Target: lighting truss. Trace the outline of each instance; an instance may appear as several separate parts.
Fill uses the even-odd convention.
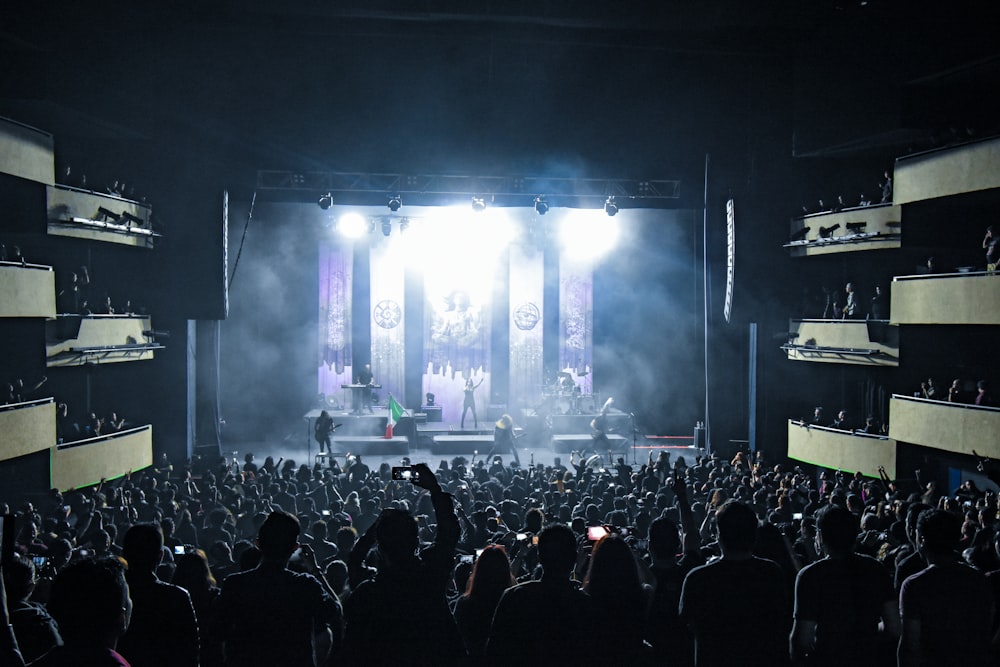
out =
[[[596,179],[558,178],[516,175],[496,176],[425,174],[395,174],[317,171],[310,172],[274,171],[257,171],[257,190],[273,192],[276,197],[307,201],[315,199],[315,193],[347,194],[353,203],[385,203],[385,193],[389,192],[406,197],[407,202],[430,205],[468,201],[471,196],[476,195],[506,206],[533,206],[538,193],[545,193],[550,205],[600,206],[612,195],[617,200],[639,200],[652,206],[658,202],[661,206],[680,198],[680,180],[658,179]]]

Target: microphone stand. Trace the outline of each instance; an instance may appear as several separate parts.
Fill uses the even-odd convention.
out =
[[[633,465],[637,465],[636,449],[637,445],[636,441],[637,439],[637,429],[635,423],[635,417],[633,411],[628,414],[630,415],[632,431],[632,445],[633,461]]]

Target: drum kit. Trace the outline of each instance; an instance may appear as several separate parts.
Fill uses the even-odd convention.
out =
[[[547,416],[554,415],[570,415],[591,414],[595,412],[597,401],[595,394],[583,394],[580,386],[575,383],[572,374],[560,370],[554,382],[542,386],[541,401],[534,411],[539,414]]]

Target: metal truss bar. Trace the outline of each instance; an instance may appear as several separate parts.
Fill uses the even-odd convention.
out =
[[[680,198],[680,181],[665,179],[586,179],[527,176],[502,176],[353,173],[347,172],[315,172],[257,171],[257,189],[264,190],[309,193],[377,193],[381,194],[455,196],[504,196],[517,197],[543,195],[550,197],[605,198],[609,196],[651,200]]]

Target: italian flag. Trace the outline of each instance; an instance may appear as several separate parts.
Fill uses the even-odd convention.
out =
[[[390,393],[389,400],[389,414],[385,436],[386,439],[391,439],[393,436],[393,427],[406,412],[402,406],[401,406]]]

